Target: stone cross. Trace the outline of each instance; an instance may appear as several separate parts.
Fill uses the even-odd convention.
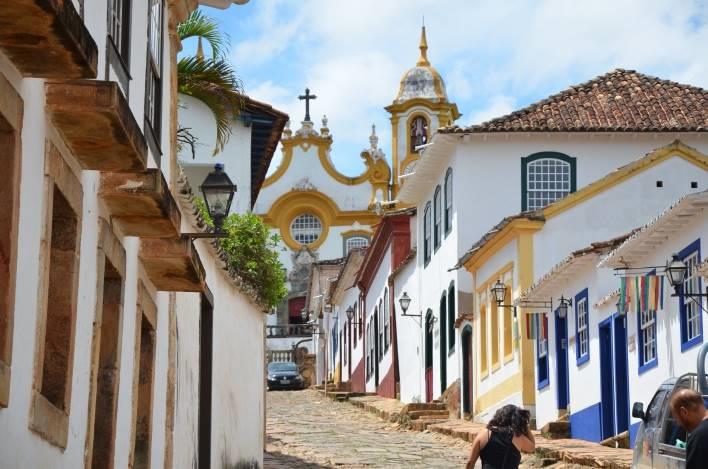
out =
[[[305,93],[304,95],[300,95],[298,98],[301,100],[305,100],[306,106],[306,108],[305,121],[309,122],[310,120],[310,100],[314,100],[318,97],[315,95],[310,94],[310,92],[309,88],[306,88]]]

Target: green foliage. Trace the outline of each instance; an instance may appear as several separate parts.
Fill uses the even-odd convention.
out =
[[[178,92],[195,98],[203,102],[211,111],[216,121],[216,143],[214,155],[223,150],[231,135],[231,123],[234,116],[238,114],[243,104],[243,85],[225,56],[228,43],[228,36],[219,31],[217,23],[212,19],[205,16],[198,10],[191,14],[189,18],[178,26],[178,33],[181,40],[193,37],[203,38],[211,45],[212,57],[182,57],[177,64],[177,80]]]
[[[287,292],[283,267],[279,260],[278,251],[279,236],[272,233],[259,216],[250,213],[229,215],[224,222],[223,229],[229,236],[218,240],[225,255],[228,266],[241,280],[245,286],[252,290],[261,304],[268,308],[276,306],[286,297]],[[198,198],[194,202],[202,218],[210,228],[214,228],[203,200]]]

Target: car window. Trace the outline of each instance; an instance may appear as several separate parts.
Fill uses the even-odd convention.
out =
[[[680,444],[686,445],[687,437],[686,432],[676,421],[673,417],[669,408],[668,409],[669,400],[667,399],[665,406],[663,431],[662,432],[661,442],[670,446],[680,446]],[[680,382],[674,389],[677,390],[686,387]]]
[[[657,427],[661,415],[662,405],[668,392],[667,390],[659,390],[654,396],[651,401],[648,407],[645,415],[647,427]]]
[[[297,371],[297,365],[293,363],[270,363],[267,369],[271,372],[284,372]]]

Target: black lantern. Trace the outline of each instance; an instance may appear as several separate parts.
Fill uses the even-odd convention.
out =
[[[353,320],[355,311],[354,310],[352,306],[349,306],[346,311],[346,314],[349,321],[351,321]]]
[[[559,300],[558,314],[560,319],[562,319],[567,317],[568,309],[569,306],[573,304],[571,299],[567,299],[562,296]]]
[[[619,300],[616,304],[616,309],[619,316],[622,317],[626,316],[627,312],[627,309],[626,304]]]
[[[678,290],[683,284],[688,272],[687,264],[679,258],[677,254],[673,254],[671,260],[667,262],[665,269],[665,274],[673,287],[678,293]]]
[[[505,299],[506,289],[503,283],[498,279],[490,290],[492,294],[497,305],[501,306]]]
[[[405,315],[410,305],[411,299],[405,291],[399,300],[399,302],[400,306],[403,313]]]
[[[214,167],[213,171],[209,173],[200,187],[202,193],[210,216],[214,224],[214,231],[220,233],[224,220],[228,216],[236,187],[224,171],[224,165],[218,162]]]

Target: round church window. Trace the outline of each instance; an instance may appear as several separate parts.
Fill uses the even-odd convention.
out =
[[[310,213],[306,213],[298,216],[292,221],[290,229],[291,235],[295,241],[303,245],[308,245],[317,241],[322,233],[322,223],[318,217]]]

